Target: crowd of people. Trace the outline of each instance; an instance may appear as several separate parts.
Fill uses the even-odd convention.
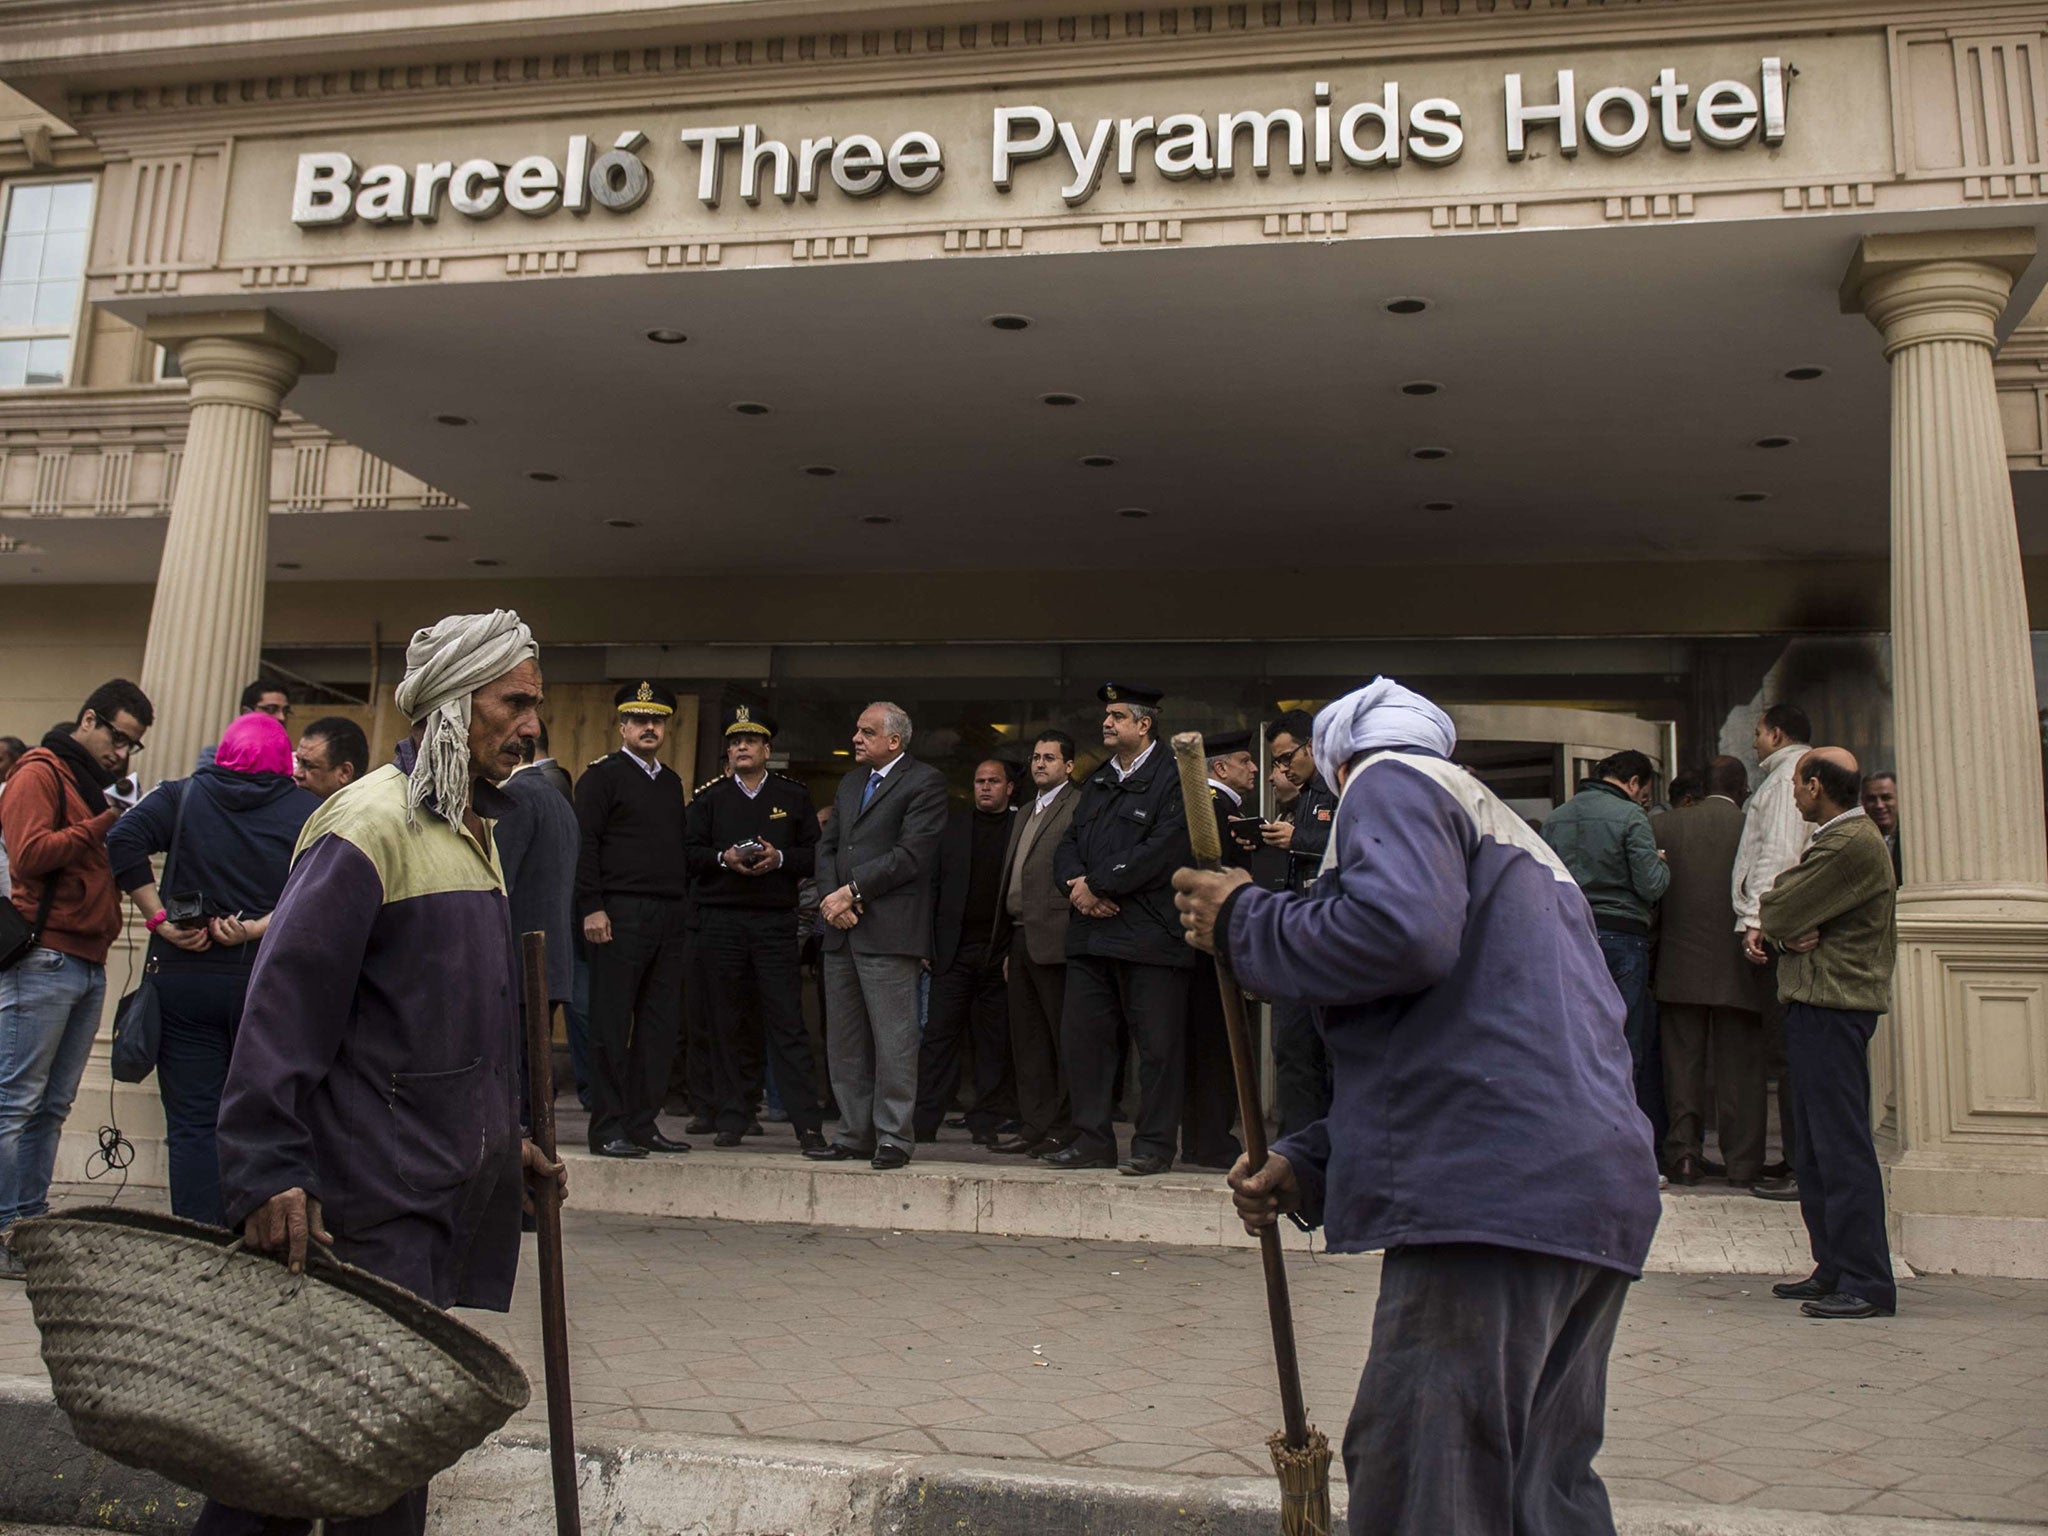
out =
[[[1767,1199],[1799,1201],[1819,1266],[1813,1279],[1780,1291],[1834,1316],[1889,1314],[1896,1300],[1885,1228],[1882,1182],[1873,1141],[1868,1044],[1890,1003],[1895,944],[1892,909],[1901,872],[1896,776],[1887,771],[1863,775],[1846,750],[1811,746],[1811,721],[1797,705],[1777,702],[1761,712],[1753,734],[1762,779],[1751,793],[1746,765],[1725,754],[1670,782],[1668,809],[1648,815],[1658,778],[1647,755],[1629,750],[1603,759],[1575,795],[1542,823],[1542,834],[1586,896],[1610,975],[1623,1001],[1636,1101],[1653,1130],[1665,1177],[1686,1186],[1717,1178]],[[1776,1083],[1782,1156],[1767,1163],[1770,1083]],[[1721,1157],[1705,1155],[1710,1114]]]

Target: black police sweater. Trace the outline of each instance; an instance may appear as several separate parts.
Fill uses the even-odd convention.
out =
[[[799,781],[769,772],[756,795],[750,798],[732,777],[718,779],[698,788],[690,804],[686,824],[686,855],[698,906],[795,911],[798,904],[800,882],[814,873],[819,826],[808,791]],[[781,867],[760,875],[741,874],[719,864],[719,855],[752,837],[783,851]]]
[[[576,786],[576,813],[582,838],[575,885],[578,917],[603,909],[607,896],[682,898],[688,889],[684,841],[685,808],[682,782],[666,765],[652,777],[628,754],[619,751],[587,767]]]

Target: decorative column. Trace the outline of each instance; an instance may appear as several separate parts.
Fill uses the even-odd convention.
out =
[[[255,677],[262,636],[273,431],[285,395],[303,372],[329,371],[333,354],[266,311],[165,316],[146,325],[148,338],[174,349],[190,388],[190,421],[170,516],[147,639],[141,684],[156,709],[149,750],[140,765],[149,781],[187,774],[203,744],[218,740],[244,686]]]
[[[1891,1212],[1903,1257],[1917,1268],[2048,1277],[2048,845],[2029,621],[1992,363],[1997,325],[2036,247],[2029,229],[1936,232],[1866,237],[1842,288],[1843,309],[1865,314],[1882,334],[1892,373],[1892,613],[1894,689],[1905,879],[1899,905],[1895,1021],[1900,1031],[1899,1156],[1890,1171]]]

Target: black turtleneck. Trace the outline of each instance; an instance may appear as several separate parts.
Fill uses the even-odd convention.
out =
[[[99,764],[76,738],[71,730],[51,730],[42,740],[41,745],[52,752],[67,768],[90,814],[96,816],[104,813],[109,807],[104,791],[114,780],[107,777]]]
[[[1009,809],[986,813],[977,809],[972,815],[970,867],[962,932],[967,935],[984,935],[992,929],[1000,895],[1000,881],[1012,820]]]

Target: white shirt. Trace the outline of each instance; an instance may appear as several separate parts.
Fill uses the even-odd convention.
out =
[[[663,765],[657,760],[651,762],[641,757],[636,753],[628,749],[625,755],[651,779],[657,779]]]
[[[1122,767],[1113,756],[1111,761],[1120,782],[1125,780],[1142,766],[1157,747],[1156,740],[1149,743],[1128,768]]]
[[[1814,829],[1813,835],[1816,837],[1837,825],[1850,819],[1868,814],[1859,805],[1841,813]]]
[[[1802,742],[1784,745],[1761,762],[1766,776],[1749,802],[1732,876],[1731,890],[1736,932],[1760,925],[1758,915],[1762,898],[1783,871],[1799,862],[1812,836],[1812,828],[1800,815],[1793,794],[1793,780],[1798,761],[1810,748]]]
[[[885,778],[906,757],[908,753],[900,753],[887,764],[879,767],[872,767],[869,773]]]
[[[752,790],[748,788],[744,779],[740,774],[733,772],[730,776],[741,790],[750,800],[756,798],[766,784],[768,773],[764,770],[756,786]]]
[[[1229,786],[1211,777],[1207,782],[1212,789],[1221,791],[1228,799],[1231,806],[1236,809],[1242,809],[1242,796]]]
[[[1034,815],[1042,813],[1049,808],[1061,793],[1071,786],[1068,782],[1062,781],[1036,798],[1034,809]]]

